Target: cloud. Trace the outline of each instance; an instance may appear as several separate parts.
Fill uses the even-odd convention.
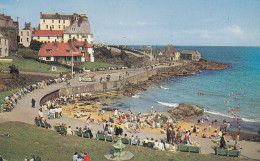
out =
[[[228,32],[238,35],[242,36],[244,33],[242,29],[237,25],[231,25],[233,26],[229,26],[224,28],[224,32]]]

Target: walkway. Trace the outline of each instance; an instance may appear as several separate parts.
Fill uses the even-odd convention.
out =
[[[54,84],[46,87],[45,89],[37,89],[32,92],[27,94],[22,98],[14,109],[10,112],[0,113],[0,123],[11,121],[17,121],[24,122],[30,124],[34,124],[34,119],[38,114],[38,110],[40,107],[39,103],[42,97],[49,93],[62,88],[66,88],[66,83],[64,82],[62,83]],[[242,148],[242,157],[246,157],[254,159],[260,159],[260,144],[258,143],[245,141],[241,141]],[[66,123],[68,127],[70,125],[74,131],[76,127],[85,127],[85,122],[80,120],[64,116],[62,119],[57,119],[47,120],[48,124],[49,122],[52,126],[58,123]],[[213,140],[200,138],[193,136],[191,138],[192,141],[199,141],[201,145],[202,154],[214,154],[213,148],[216,144],[214,138]],[[104,77],[108,74],[112,75],[111,76],[111,81],[118,80],[119,74],[123,74],[127,70],[121,70],[117,71],[108,71],[92,72],[96,75],[95,77],[98,81],[101,76]],[[141,138],[142,142],[145,138],[145,137],[152,138],[160,140],[166,138],[165,134],[156,133],[148,132],[139,132],[141,133],[134,134],[128,133],[128,135],[137,135]],[[81,75],[77,74],[71,81],[72,86],[86,85],[95,83],[99,82],[78,82],[78,77]],[[146,71],[142,69],[128,69],[130,76],[132,76]],[[91,124],[93,130],[93,134],[96,134],[98,130],[102,130],[102,125],[95,124]],[[31,107],[31,98],[35,98],[36,102],[36,108]],[[44,114],[44,118],[47,118],[47,111],[43,110]],[[160,68],[159,66],[155,68]]]

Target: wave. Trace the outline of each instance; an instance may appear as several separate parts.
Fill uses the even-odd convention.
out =
[[[157,101],[156,102],[158,103],[165,106],[172,107],[178,107],[180,105],[177,103],[168,103]]]
[[[204,109],[204,112],[207,113],[215,115],[222,116],[230,118],[235,119],[235,117],[231,115],[227,115],[219,112],[213,111],[208,111]],[[251,119],[240,117],[242,121],[249,122],[260,122],[260,120],[258,119]]]
[[[140,98],[140,95],[139,94],[135,94],[137,95],[132,96],[132,98]]]
[[[166,89],[164,90],[170,89],[165,87],[164,87],[160,85],[161,90],[162,89]]]

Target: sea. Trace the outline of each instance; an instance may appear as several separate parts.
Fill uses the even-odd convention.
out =
[[[260,128],[260,47],[239,47],[189,46],[176,46],[177,50],[181,51],[185,49],[196,49],[201,53],[202,57],[218,62],[230,63],[232,67],[224,70],[205,70],[198,74],[193,75],[172,77],[169,81],[165,80],[161,85],[151,85],[146,91],[142,91],[131,97],[125,97],[113,100],[111,104],[122,109],[126,110],[130,108],[135,113],[142,112],[142,113],[151,111],[152,105],[156,111],[165,111],[177,106],[180,103],[184,103],[197,105],[205,109],[205,117],[209,114],[210,120],[216,119],[220,122],[225,119],[231,123],[232,129],[236,131],[238,124],[240,124],[243,132],[252,133],[256,133]],[[238,123],[236,118],[228,111],[234,108],[235,115],[239,116],[240,121]],[[167,46],[153,46],[153,48],[163,49]],[[201,91],[206,93],[203,95],[198,95]]]

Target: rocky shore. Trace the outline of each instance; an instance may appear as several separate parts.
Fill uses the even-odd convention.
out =
[[[158,69],[157,74],[149,78],[149,80],[135,84],[130,83],[124,88],[123,89],[123,94],[127,96],[131,96],[135,95],[139,91],[144,91],[151,85],[155,84],[159,84],[163,80],[167,80],[171,77],[178,76],[182,76],[200,73],[204,70],[223,70],[227,68],[230,68],[231,66],[230,64],[214,62],[211,61],[206,59],[201,59],[201,61],[197,62],[183,62],[183,65],[164,68]]]
[[[201,108],[194,105],[187,104],[181,103],[178,107],[174,107],[170,110],[168,112],[173,120],[178,121],[182,120],[186,117],[193,116],[198,114],[202,114],[204,113],[204,109]]]

